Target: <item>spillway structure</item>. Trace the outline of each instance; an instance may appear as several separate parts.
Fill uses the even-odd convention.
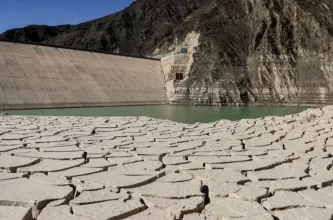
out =
[[[166,95],[164,79],[160,60],[156,59],[100,53],[87,51],[47,46],[16,43],[4,42],[0,42],[0,105],[0,109],[66,108],[71,107],[93,107],[110,106],[133,105],[145,105],[166,104]]]

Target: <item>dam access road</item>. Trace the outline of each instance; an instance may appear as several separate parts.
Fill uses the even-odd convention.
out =
[[[331,220],[333,215],[333,157],[333,106],[320,109],[311,109],[296,115],[236,121],[224,120],[206,124],[184,124],[163,120],[141,117],[48,117],[2,116],[0,124],[0,220],[116,220],[120,219],[139,220],[168,220],[172,219],[195,220],[275,220]]]

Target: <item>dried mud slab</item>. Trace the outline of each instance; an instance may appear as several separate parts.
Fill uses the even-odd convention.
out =
[[[95,191],[86,191],[81,194],[76,198],[70,201],[70,205],[84,205],[97,203],[109,201],[122,199],[124,200],[129,198],[130,197],[126,194],[122,193],[116,193],[112,192],[109,190],[99,190]]]
[[[1,206],[0,204],[0,219],[3,220],[32,220],[32,212],[31,208],[22,207],[16,206]]]
[[[92,204],[76,206],[73,206],[73,213],[77,215],[88,217],[95,219],[123,219],[134,215],[140,212],[146,208],[143,204],[138,201],[131,200],[126,202],[118,201],[110,201]]]
[[[77,167],[85,163],[83,159],[75,160],[61,161],[63,160],[56,160],[44,159],[39,163],[31,166],[18,169],[19,172],[29,172],[33,173],[40,172],[46,173],[44,172],[54,172],[66,170],[72,168]]]
[[[6,169],[15,171],[16,169],[22,167],[26,167],[35,164],[39,162],[39,158],[35,159],[25,158],[16,157],[7,155],[0,155],[0,169]]]
[[[32,205],[37,202],[37,206],[41,208],[45,207],[48,203],[55,200],[64,199],[71,199],[73,195],[73,189],[68,186],[55,186],[47,184],[43,184],[43,183],[35,180],[31,180],[25,178],[15,179],[3,181],[0,181],[0,186],[1,190],[0,197],[0,205],[3,203],[15,204],[17,202],[28,205]]]
[[[94,218],[92,218],[84,216],[76,215],[71,212],[71,210],[70,206],[60,206],[56,207],[48,207],[44,209],[38,217],[37,220],[53,220],[57,219],[70,220],[94,220]]]

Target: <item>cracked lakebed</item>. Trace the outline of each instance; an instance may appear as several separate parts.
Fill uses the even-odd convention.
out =
[[[333,216],[333,106],[320,109],[310,109],[299,114],[282,117],[269,117],[236,121],[224,120],[212,123],[183,124],[170,121],[141,117],[64,117],[4,116],[0,122],[0,220],[51,220],[55,219],[78,220],[156,219],[213,220],[223,219],[242,220],[293,220],[298,219],[331,220]]]

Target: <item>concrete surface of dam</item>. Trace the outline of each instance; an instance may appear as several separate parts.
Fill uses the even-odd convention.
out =
[[[54,108],[79,107],[113,106],[128,105],[141,105],[166,104],[166,95],[162,70],[160,61],[155,59],[115,55],[78,50],[44,46],[4,42],[0,42],[0,108],[11,109]]]

